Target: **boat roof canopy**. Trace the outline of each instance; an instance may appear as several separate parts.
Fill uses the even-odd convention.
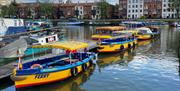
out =
[[[73,51],[71,50],[76,50],[88,47],[88,44],[83,42],[69,41],[65,41],[67,42],[56,42],[48,44],[40,45],[36,45],[31,47],[34,48],[54,48],[68,50]]]
[[[126,28],[122,26],[107,26],[105,27],[97,27],[96,30],[100,30],[113,31],[117,31],[124,30]]]
[[[128,34],[132,34],[138,32],[135,30],[127,30],[123,31],[115,31],[112,33],[118,33],[116,34],[121,33]]]

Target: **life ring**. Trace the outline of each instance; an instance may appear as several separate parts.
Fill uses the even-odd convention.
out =
[[[78,69],[75,67],[71,69],[71,74],[72,76],[76,76],[78,73]]]
[[[85,63],[83,64],[82,65],[82,71],[86,71],[87,69],[87,64]]]
[[[29,68],[33,69],[37,67],[42,69],[44,67],[42,65],[38,64],[34,64]]]

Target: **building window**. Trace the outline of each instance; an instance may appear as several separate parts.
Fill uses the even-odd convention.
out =
[[[135,11],[138,12],[138,10]]]
[[[132,10],[129,10],[129,14],[131,11]]]
[[[134,8],[134,5],[132,5],[132,8]]]
[[[142,12],[142,10],[139,11]]]
[[[166,7],[166,4],[164,4],[164,7]]]
[[[136,8],[138,8],[138,5],[136,5]]]
[[[131,11],[134,13],[134,10]]]
[[[140,8],[142,8],[142,5],[140,5]]]
[[[129,5],[129,8],[131,8],[131,5]]]

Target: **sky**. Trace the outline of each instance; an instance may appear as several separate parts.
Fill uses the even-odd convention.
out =
[[[99,0],[71,0],[74,2],[79,2],[77,1],[82,2],[87,2],[85,1],[89,2],[97,1]],[[15,0],[18,2],[36,2],[36,0]],[[107,0],[108,3],[109,1],[109,3],[114,5],[119,2],[117,1],[119,0]],[[58,2],[60,0],[39,0],[42,1],[53,1]],[[67,0],[61,0],[65,2]]]

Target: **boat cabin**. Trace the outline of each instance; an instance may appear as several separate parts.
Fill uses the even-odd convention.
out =
[[[106,27],[97,27],[95,32],[92,36],[92,39],[96,39],[94,40],[99,39],[105,39],[112,38],[113,32],[116,31],[120,31],[125,30],[125,27],[119,26],[114,26],[110,27],[112,26],[108,26]]]

